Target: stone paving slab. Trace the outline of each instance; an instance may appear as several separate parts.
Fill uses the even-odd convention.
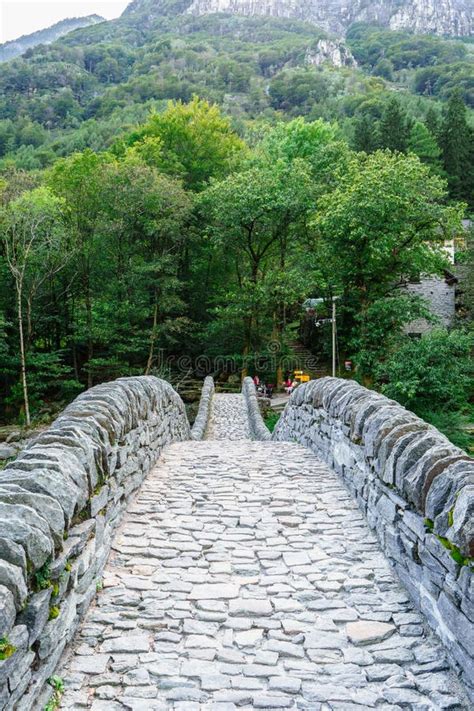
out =
[[[246,405],[244,398],[241,394],[214,394],[211,406],[210,422],[207,430],[206,439],[232,441],[246,439],[250,439],[250,431],[248,421]]]
[[[358,508],[334,472],[298,444],[250,442],[245,403],[241,395],[215,395],[206,441],[182,443],[168,447],[129,509],[117,537],[96,605],[89,611],[62,671],[67,689],[60,706],[64,709],[155,711],[232,711],[236,709],[311,709],[315,711],[349,711],[356,709],[414,710],[465,709],[469,706],[437,640],[426,628],[396,580]]]
[[[314,711],[346,711],[367,709],[406,710],[466,709],[470,708],[437,640],[427,629],[388,566],[360,511],[338,478],[310,452],[297,444],[213,440],[175,444],[165,449],[159,464],[146,479],[121,526],[96,604],[89,611],[60,674],[67,685],[61,709],[101,711],[225,711],[259,709],[310,709]],[[216,396],[215,409],[230,421],[229,400],[221,404]],[[213,432],[220,437],[220,425],[215,416]]]

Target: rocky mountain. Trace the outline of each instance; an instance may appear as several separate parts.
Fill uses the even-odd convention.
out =
[[[23,54],[28,50],[40,44],[50,44],[56,40],[74,30],[96,24],[105,20],[96,14],[78,18],[69,18],[56,23],[50,27],[2,44],[0,44],[0,62],[7,61]]]
[[[350,49],[342,41],[336,41],[324,38],[319,40],[313,49],[309,48],[306,54],[305,59],[306,64],[314,66],[319,66],[325,63],[329,63],[336,67],[344,67],[342,66],[356,67],[357,63]]]
[[[267,16],[297,19],[311,22],[321,28],[337,35],[342,35],[353,22],[365,22],[382,26],[394,30],[409,30],[417,33],[450,36],[469,36],[474,34],[474,0],[135,0],[125,12],[131,14],[145,11],[149,14],[154,11],[158,14],[173,14],[184,12],[197,16],[216,13],[227,13],[251,16]]]

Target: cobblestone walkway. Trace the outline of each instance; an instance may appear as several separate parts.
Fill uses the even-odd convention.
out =
[[[439,642],[430,635],[392,574],[362,516],[337,476],[305,449],[295,444],[246,441],[187,442],[170,446],[143,485],[119,530],[97,602],[89,611],[63,669],[59,671],[67,686],[61,708],[100,711],[225,711],[259,709],[309,709],[315,711],[379,709],[420,711],[469,708],[446,662]],[[236,441],[242,408],[238,396],[216,396],[211,434],[220,439],[224,420]],[[239,434],[248,437],[246,425]]]
[[[239,394],[215,394],[213,398],[210,422],[207,433],[206,439],[219,440],[230,440],[232,441],[246,439],[250,439],[246,407],[243,396]]]

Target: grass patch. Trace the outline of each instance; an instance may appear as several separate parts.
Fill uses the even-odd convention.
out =
[[[11,644],[7,637],[2,637],[0,640],[0,661],[4,661],[13,655],[16,650],[15,646]]]
[[[51,698],[47,704],[44,708],[44,711],[55,711],[59,708],[62,696],[64,692],[64,683],[61,677],[57,676],[52,676],[46,682],[53,688],[53,694]]]
[[[280,418],[280,413],[269,411],[266,416],[265,415],[264,421],[266,425],[271,432],[273,432]]]

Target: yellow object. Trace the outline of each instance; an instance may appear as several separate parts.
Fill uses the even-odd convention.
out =
[[[303,372],[304,371],[294,371],[294,378],[300,383],[305,383],[310,381],[311,377]]]

